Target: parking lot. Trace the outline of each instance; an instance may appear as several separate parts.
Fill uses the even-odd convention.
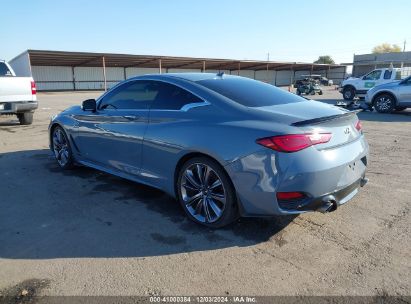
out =
[[[51,116],[72,105],[80,104],[82,100],[99,96],[101,92],[38,93],[39,108],[35,113],[33,125],[20,126],[16,117],[0,117],[0,290],[7,294],[17,284],[31,284],[43,295],[295,295],[409,295],[411,288],[411,217],[410,213],[411,193],[411,110],[392,114],[365,112],[359,114],[370,147],[369,182],[352,201],[329,214],[311,213],[298,216],[263,219],[241,219],[229,227],[219,230],[208,230],[189,221],[178,204],[163,192],[90,169],[80,167],[70,171],[60,171],[48,149],[48,123]],[[328,88],[324,95],[314,97],[332,105],[342,96],[336,91]]]

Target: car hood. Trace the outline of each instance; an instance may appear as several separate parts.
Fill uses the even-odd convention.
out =
[[[61,112],[61,114],[67,115],[74,114],[78,114],[79,112],[83,112],[82,108],[81,107],[81,106],[76,105],[78,106],[73,106],[68,108]]]
[[[384,89],[396,87],[401,81],[395,81],[393,82],[387,83],[375,86],[373,89],[373,90],[380,89]]]
[[[290,124],[301,121],[343,114],[349,112],[349,111],[327,104],[318,101],[312,100],[306,100],[300,102],[283,104],[279,105],[270,106],[254,108],[255,110],[265,114],[271,115],[276,120],[280,119],[282,123]]]

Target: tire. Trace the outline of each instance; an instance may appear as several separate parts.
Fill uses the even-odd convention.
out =
[[[396,106],[398,107],[395,107],[395,111],[402,111],[408,108],[406,107],[400,106]]]
[[[298,88],[296,91],[296,94],[299,96],[301,96],[301,92]]]
[[[323,91],[321,89],[318,93],[319,95],[323,95]]]
[[[344,100],[348,100],[350,101],[354,99],[355,95],[355,90],[354,88],[349,86],[350,87],[344,87],[343,92],[342,92]]]
[[[228,225],[238,218],[238,207],[234,187],[229,177],[222,167],[215,161],[206,157],[196,157],[189,160],[183,165],[179,171],[176,185],[178,200],[189,218],[196,223],[212,228],[219,228]]]
[[[60,126],[56,126],[53,130],[51,136],[53,153],[60,168],[65,170],[73,168],[74,164],[74,160],[71,147],[66,133]]]
[[[23,113],[18,113],[17,116],[21,125],[31,125],[33,121],[33,112],[25,112]]]
[[[395,108],[395,98],[390,94],[383,93],[375,97],[374,103],[374,107],[378,113],[391,113]]]

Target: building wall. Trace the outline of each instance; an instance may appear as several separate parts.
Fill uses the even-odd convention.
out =
[[[50,66],[31,66],[32,75],[36,82],[39,91],[46,90],[104,90],[104,76],[102,67],[80,67]],[[310,70],[295,71],[287,70],[274,71],[260,70],[261,71],[246,70],[234,71],[224,70],[225,74],[238,75],[254,79],[279,86],[287,86],[294,82],[296,78],[302,75],[310,75]],[[160,71],[156,68],[145,68],[131,67],[127,68],[119,67],[107,67],[106,71],[107,87],[110,88],[122,81],[131,77],[141,75],[158,73]],[[333,80],[335,84],[339,84],[345,77],[345,66],[330,70],[313,71],[313,74],[319,74],[325,76]],[[163,69],[163,73],[201,72],[201,69]],[[218,70],[205,70],[209,73],[216,73],[221,72]]]
[[[353,76],[358,77],[364,75],[373,70],[377,68],[388,68],[391,64],[395,67],[411,67],[411,52],[398,52],[396,53],[372,54],[354,55],[353,66]]]
[[[16,74],[16,76],[29,77],[32,75],[31,70],[28,52],[24,52],[9,62],[10,65],[13,69]]]

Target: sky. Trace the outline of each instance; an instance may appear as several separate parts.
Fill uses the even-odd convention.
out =
[[[384,42],[402,45],[404,40],[409,41],[406,50],[411,51],[411,0],[374,1],[362,0],[313,0],[309,1],[299,0],[278,1],[274,0],[121,0],[114,1],[71,0],[2,0],[2,12],[0,20],[0,59],[10,60],[27,49],[124,53],[129,54],[181,56],[258,60],[266,60],[281,61],[314,62],[320,55],[330,55],[338,63],[352,63],[353,54],[370,53],[374,46]]]

